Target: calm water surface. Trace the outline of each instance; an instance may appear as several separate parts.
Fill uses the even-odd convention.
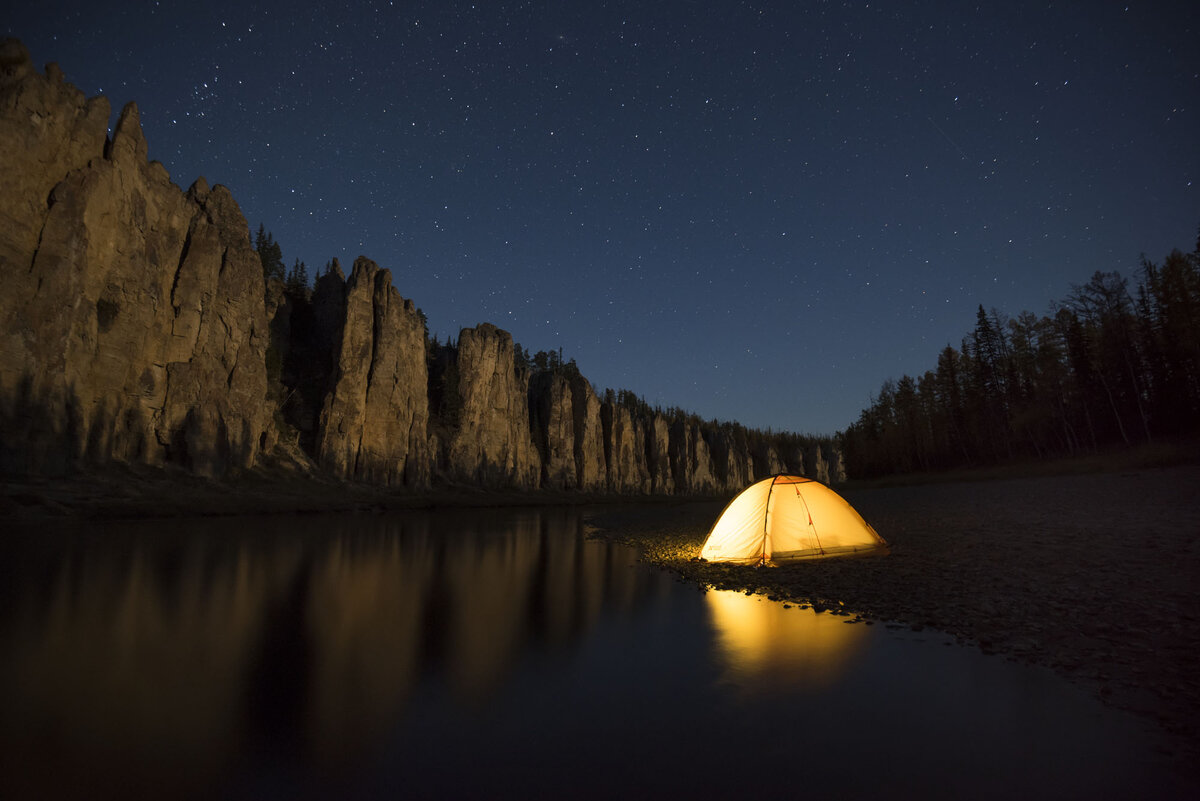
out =
[[[892,631],[730,592],[703,592],[642,564],[628,547],[585,539],[581,509],[439,511],[383,516],[280,517],[107,524],[62,531],[49,524],[4,535],[0,618],[0,797],[477,798],[786,797],[1197,797],[1198,784],[1172,767],[1157,733],[1141,721],[1106,708],[1051,674],[953,645],[939,635]]]

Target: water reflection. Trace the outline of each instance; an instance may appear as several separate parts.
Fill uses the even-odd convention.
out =
[[[629,611],[646,596],[649,573],[631,569],[635,554],[621,546],[583,539],[579,510],[551,509],[508,513],[476,512],[170,523],[168,532],[156,525],[116,526],[60,537],[37,531],[8,541],[5,555],[11,574],[0,624],[3,773],[37,783],[52,780],[59,792],[86,794],[105,778],[137,776],[147,787],[192,786],[243,762],[277,759],[338,765],[365,752],[402,718],[417,683],[434,675],[463,706],[483,706],[498,692],[523,652],[572,644],[605,612]]]
[[[810,609],[785,608],[783,604],[733,591],[713,591],[705,594],[717,638],[717,654],[724,667],[723,678],[747,695],[768,694],[781,691],[817,692],[835,683],[862,652],[867,643],[865,626],[846,624],[846,618],[816,612]]]
[[[852,743],[802,763],[804,792],[817,797],[1198,797],[1196,781],[1173,778],[1143,733],[1052,676],[906,636],[735,593],[701,592],[634,561],[632,550],[584,539],[578,510],[533,510],[175,522],[56,531],[5,532],[0,548],[0,798],[360,797],[447,798],[784,797],[796,794],[796,755],[815,742]],[[862,753],[886,755],[864,766]]]

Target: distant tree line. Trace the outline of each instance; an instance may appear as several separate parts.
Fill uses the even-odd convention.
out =
[[[1200,239],[1192,253],[1172,252],[1160,266],[1143,257],[1134,291],[1118,272],[1096,272],[1086,284],[1074,286],[1066,300],[1052,304],[1048,316],[1022,312],[1015,318],[979,306],[975,326],[956,349],[948,345],[937,356],[936,367],[919,376],[886,381],[859,419],[840,435],[848,473],[857,478],[993,464],[1007,460],[1072,455],[1155,440],[1191,436],[1200,429]]]

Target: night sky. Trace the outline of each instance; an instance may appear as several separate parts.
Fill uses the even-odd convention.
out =
[[[921,374],[973,327],[978,304],[1015,316],[1024,309],[1042,314],[1098,269],[1135,277],[1140,253],[1159,261],[1173,248],[1192,249],[1200,210],[1200,3],[1016,3],[812,2],[547,2],[256,3],[20,3],[5,14],[6,34],[22,39],[38,66],[55,60],[84,93],[108,95],[115,118],[126,101],[138,102],[151,152],[184,189],[198,176],[229,186],[252,227],[272,230],[289,267],[297,257],[312,271],[336,256],[346,270],[360,253],[391,269],[397,289],[423,309],[442,340],[466,326],[493,321],[531,351],[561,349],[596,386],[631,389],[651,402],[754,427],[822,434],[846,428],[887,378]]]

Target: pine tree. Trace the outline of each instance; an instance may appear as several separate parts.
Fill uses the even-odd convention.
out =
[[[297,296],[302,295],[308,289],[308,276],[306,266],[302,261],[296,259],[293,266],[287,275],[285,283],[285,288],[288,293]]]
[[[271,233],[266,230],[261,222],[255,238],[255,249],[262,265],[264,282],[268,282],[273,278],[283,281],[285,277],[285,269],[280,246],[275,241]]]

